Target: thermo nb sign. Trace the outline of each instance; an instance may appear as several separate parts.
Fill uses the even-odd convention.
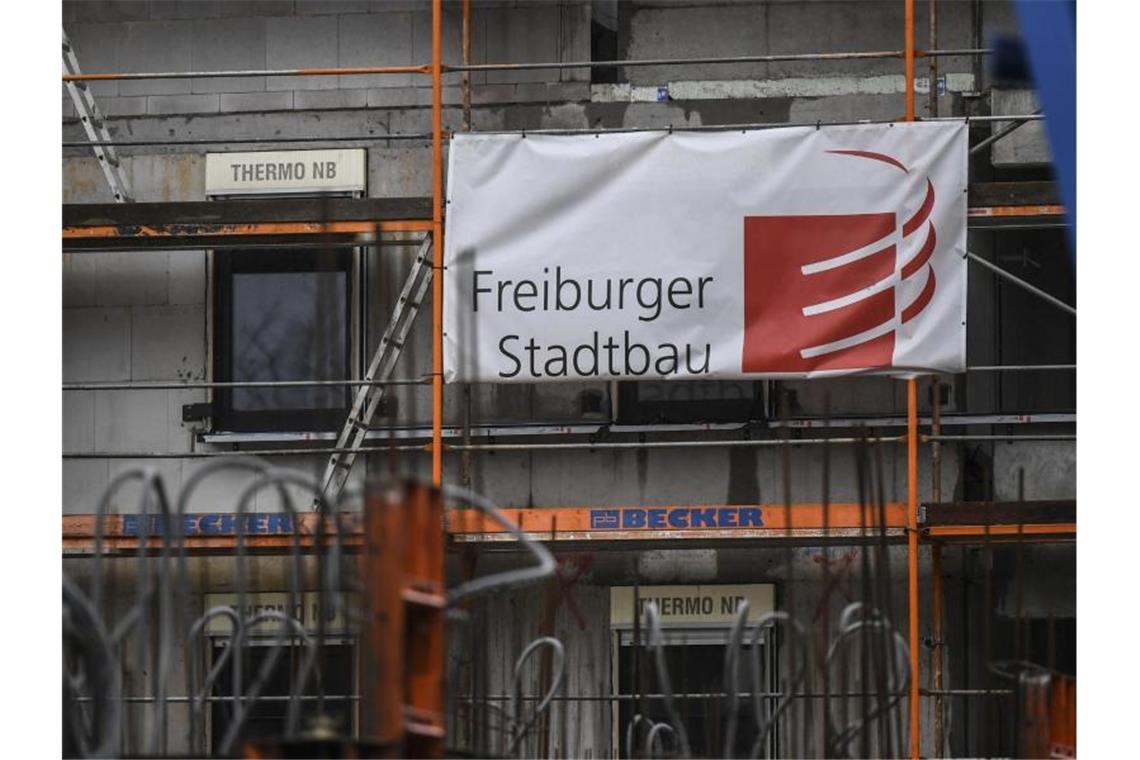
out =
[[[964,124],[922,123],[693,134],[637,133],[579,136],[455,135],[449,157],[444,314],[445,377],[449,381],[527,382],[614,378],[676,378],[809,377],[852,373],[907,374],[923,371],[955,372],[964,370],[965,329],[966,131]]]
[[[286,151],[208,154],[206,166],[206,195],[274,194],[310,192],[363,192],[365,187],[366,152],[363,148],[338,150]]]

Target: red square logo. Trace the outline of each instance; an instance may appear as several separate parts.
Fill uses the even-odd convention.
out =
[[[838,215],[752,216],[744,217],[744,288],[745,318],[742,364],[743,372],[802,372],[887,367],[891,365],[896,340],[892,326],[896,311],[895,288],[888,285],[896,266],[895,213]]]

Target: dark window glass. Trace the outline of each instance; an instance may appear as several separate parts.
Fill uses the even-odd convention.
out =
[[[351,374],[350,303],[351,251],[320,252],[312,251],[234,251],[217,253],[215,352],[215,378],[220,381],[342,380]],[[308,387],[260,387],[224,389],[216,393],[215,429],[237,431],[331,430],[341,426],[348,406],[350,389],[342,386],[312,386]]]
[[[694,696],[723,693],[725,644],[691,644],[665,645],[665,659],[677,710],[685,725],[693,757],[724,757],[726,706],[724,697]],[[653,657],[644,649],[623,644],[619,649],[618,684],[621,694],[660,694]],[[626,757],[626,730],[635,713],[645,715],[655,723],[672,721],[663,700],[645,698],[640,703],[627,699],[620,700],[618,710],[619,742],[617,757]],[[748,757],[757,736],[752,706],[743,698],[738,705],[734,757]],[[768,658],[765,669],[769,677],[760,690],[770,692],[776,683],[775,670],[778,665],[762,643],[760,656]],[[741,688],[747,690],[750,679],[750,646],[742,647],[739,663]],[[772,735],[761,749],[760,757],[773,757],[777,747],[776,737]],[[664,756],[680,756],[674,737],[664,737]],[[635,655],[639,650],[640,654],[636,666],[641,687],[635,690]],[[643,743],[638,745],[635,754],[645,756]],[[645,726],[640,726],[642,740],[646,738]]]
[[[619,384],[618,424],[670,424],[736,422],[745,422],[764,419],[764,401],[762,382],[750,381],[669,380],[657,381],[623,382]]]
[[[293,646],[281,652],[259,699],[249,704],[249,712],[233,750],[238,751],[244,741],[281,741],[285,735],[289,701],[279,697],[288,697],[301,672],[305,654],[303,646]],[[300,729],[304,731],[308,722],[319,714],[333,719],[341,735],[352,736],[352,700],[345,698],[353,694],[354,648],[347,643],[323,646],[318,662],[325,696],[323,710],[318,710],[318,699],[303,700],[300,712]],[[211,706],[211,745],[216,756],[234,714],[231,701],[214,701]],[[244,646],[243,677],[246,689],[272,650],[271,646]],[[225,664],[213,687],[213,696],[225,699],[233,695],[233,661],[231,657]],[[321,694],[317,682],[317,667],[313,667],[303,695],[311,697]],[[212,649],[210,668],[214,666],[224,651],[224,647],[215,645]]]
[[[625,16],[617,0],[594,0],[592,5],[591,30],[591,61],[610,61],[619,59],[619,18]],[[619,83],[619,69],[607,67],[591,69],[591,81],[595,84]]]

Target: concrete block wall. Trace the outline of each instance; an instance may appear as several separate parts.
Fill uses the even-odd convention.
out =
[[[486,452],[473,458],[472,487],[507,507],[683,505],[692,504],[781,503],[784,497],[783,455],[772,449],[705,449],[571,450],[555,453]],[[818,502],[822,497],[822,449],[818,446],[793,447],[790,453],[791,477],[788,487],[793,502]],[[836,503],[857,501],[859,494],[851,446],[833,446],[830,455],[830,499]],[[881,452],[885,499],[906,501],[906,448],[899,444],[886,444]],[[941,490],[943,500],[953,500],[958,485],[958,454],[948,446],[943,448]],[[918,484],[920,502],[931,498],[930,451],[924,447],[919,459]],[[445,471],[459,473],[459,456],[445,457]]]
[[[423,2],[241,2],[181,3],[139,0],[121,3],[65,2],[64,22],[83,70],[129,72],[246,70],[426,64],[431,60],[430,6]],[[98,83],[93,91],[106,113],[115,115],[256,112],[267,109],[346,108],[367,106],[367,96],[346,94],[332,100],[298,95],[312,91],[369,91],[379,89],[430,89],[430,77],[414,74],[299,77],[242,77],[221,79],[157,80]],[[474,2],[470,31],[472,63],[589,59],[589,2],[568,3]],[[514,98],[514,84],[531,82],[588,81],[588,70],[472,73],[471,83],[506,85],[499,92]],[[461,9],[458,3],[444,3],[443,54],[444,64],[461,63]],[[459,84],[459,75],[449,75],[449,84]],[[71,113],[65,97],[65,116]]]
[[[181,3],[137,0],[118,4],[65,2],[64,21],[85,71],[229,70],[427,63],[430,59],[430,16],[426,2],[261,2]],[[667,3],[632,1],[618,4],[618,58],[666,58],[901,49],[902,6],[893,1],[792,3],[685,2]],[[862,94],[869,82],[896,101],[891,116],[901,113],[901,61],[889,58],[863,61],[798,61],[755,64],[623,68],[619,85],[594,85],[592,89],[550,86],[591,83],[590,69],[474,72],[471,76],[475,103],[657,101],[657,87],[666,87],[675,101],[771,98],[794,101]],[[425,96],[383,91],[427,90],[431,80],[421,74],[174,80],[97,83],[94,92],[109,115],[256,113],[265,111],[406,106]],[[486,63],[589,60],[593,6],[588,0],[552,2],[475,0],[471,20],[471,62]],[[1008,2],[982,3],[979,25],[970,4],[942,3],[938,47],[947,48],[979,47],[994,32],[1014,25]],[[950,96],[982,88],[985,75],[973,57],[940,58],[939,73]],[[443,63],[460,63],[461,16],[459,3],[444,3]],[[445,101],[459,103],[459,74],[447,74]],[[926,5],[915,13],[920,45],[925,47]],[[918,90],[927,88],[925,61],[919,61]],[[786,113],[788,105],[771,104],[767,110]],[[766,83],[768,94],[752,92],[758,83]],[[877,110],[853,118],[881,118]],[[65,116],[72,113],[65,97]]]

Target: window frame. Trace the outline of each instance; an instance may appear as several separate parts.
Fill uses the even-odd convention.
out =
[[[233,278],[234,274],[338,271],[345,274],[344,297],[345,338],[344,343],[346,379],[353,379],[357,373],[357,340],[358,330],[354,316],[358,308],[359,256],[356,248],[339,248],[323,249],[319,246],[273,251],[239,248],[212,251],[211,368],[213,379],[219,382],[233,382]],[[211,429],[216,432],[256,433],[320,432],[337,430],[342,426],[351,406],[351,385],[343,388],[345,401],[343,407],[242,411],[233,409],[233,388],[213,388]]]

